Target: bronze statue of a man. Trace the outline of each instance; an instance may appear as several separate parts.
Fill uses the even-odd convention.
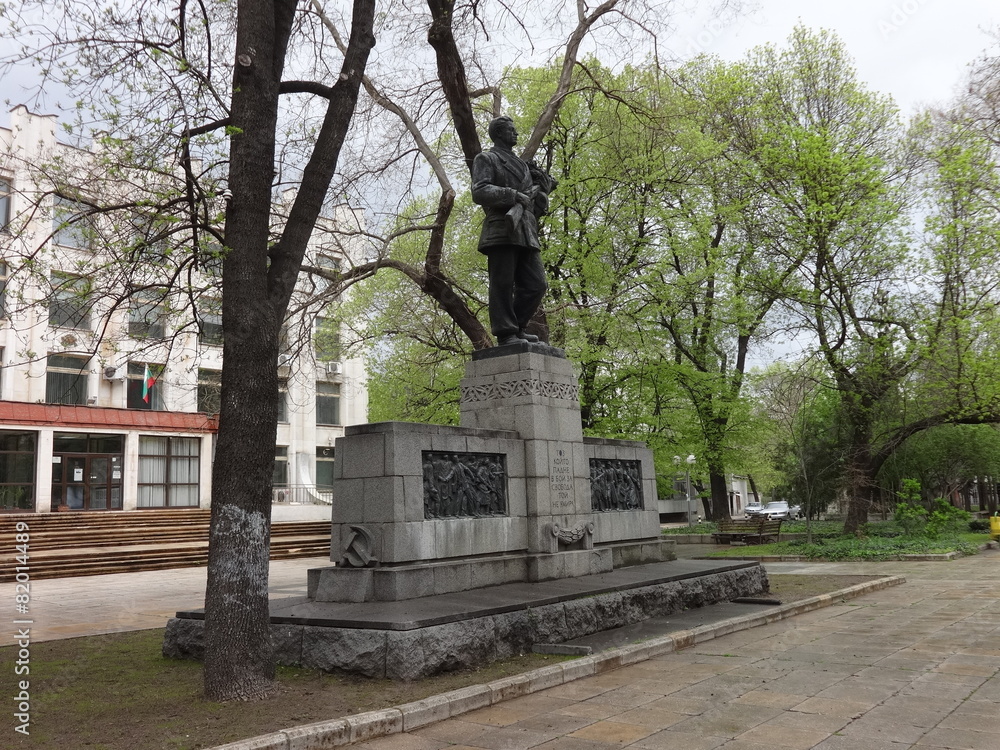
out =
[[[499,345],[538,340],[537,336],[524,331],[540,303],[547,288],[539,247],[538,218],[548,211],[548,195],[556,184],[552,178],[533,164],[526,163],[512,151],[519,135],[511,118],[502,116],[491,121],[488,131],[495,147],[476,155],[472,170],[472,198],[485,210],[485,219],[478,246],[479,251],[487,255],[489,279],[489,312],[492,332]]]

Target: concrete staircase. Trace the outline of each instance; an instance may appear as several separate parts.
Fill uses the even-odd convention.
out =
[[[78,512],[39,514],[0,514],[0,558],[3,562],[0,572],[0,583],[15,580],[18,551],[16,524],[20,521],[28,523],[28,551],[31,580],[207,565],[210,510],[205,509],[151,509],[120,512]],[[297,521],[271,524],[271,559],[286,559],[329,555],[331,523],[326,521]]]

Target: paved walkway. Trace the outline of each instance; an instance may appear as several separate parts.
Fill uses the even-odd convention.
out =
[[[897,750],[931,748],[1000,749],[1000,552],[990,551],[976,557],[950,562],[908,563],[768,564],[769,573],[905,574],[907,583],[777,623],[724,636],[686,650],[557,687],[400,734],[357,745],[354,750],[435,750],[455,747],[489,750],[616,750],[627,747],[637,750],[780,750],[784,748],[828,750]]]
[[[177,610],[203,607],[207,567],[198,567],[68,578],[44,579],[30,582],[30,610],[24,615],[15,612],[15,583],[0,583],[0,620],[30,619],[32,642],[97,634],[163,627]],[[306,594],[306,570],[331,564],[327,557],[271,561],[269,579],[269,591],[272,598],[301,596]],[[15,643],[16,629],[11,625],[0,629],[0,646]],[[5,609],[10,613],[9,618],[2,616]]]
[[[975,557],[949,562],[903,563],[776,563],[765,566],[770,573],[814,574],[905,575],[907,583],[770,625],[727,635],[678,652],[550,689],[417,729],[354,746],[355,750],[429,750],[471,748],[487,750],[620,750],[697,750],[720,747],[729,750],[780,750],[787,748],[834,750],[898,750],[932,748],[1000,749],[1000,551],[991,550]],[[33,582],[30,615],[34,640],[161,626],[175,610],[202,605],[206,570],[199,568]],[[293,596],[305,592],[305,569],[325,564],[322,558],[272,562],[271,596]],[[0,601],[10,601],[11,622],[21,616],[14,613],[14,584],[0,584]],[[13,639],[4,631],[3,644]]]

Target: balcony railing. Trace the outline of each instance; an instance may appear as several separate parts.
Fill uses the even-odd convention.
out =
[[[272,487],[272,503],[283,505],[331,505],[333,501],[333,494],[332,487],[319,485],[281,485]]]

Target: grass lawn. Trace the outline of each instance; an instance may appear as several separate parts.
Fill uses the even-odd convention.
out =
[[[529,654],[475,671],[448,674],[410,684],[279,666],[280,692],[271,699],[257,702],[220,704],[202,700],[202,668],[199,662],[167,659],[160,654],[163,630],[158,629],[35,643],[31,647],[31,723],[29,739],[14,733],[8,720],[1,747],[73,750],[190,750],[206,748],[284,728],[390,706],[555,663],[566,658]],[[2,663],[12,664],[17,655],[14,646],[0,649]],[[0,681],[5,691],[13,690],[13,669]]]
[[[796,555],[805,558],[832,561],[882,561],[898,559],[900,555],[921,554],[942,554],[956,551],[968,555],[979,553],[979,546],[989,541],[989,534],[963,533],[950,538],[930,539],[923,537],[882,537],[878,536],[862,537],[847,536],[827,537],[814,537],[813,543],[807,543],[803,540],[794,540],[762,545],[737,546],[711,553],[708,557],[756,557]]]
[[[804,539],[786,540],[774,544],[738,546],[710,553],[709,557],[750,557],[797,556],[808,559],[835,561],[884,561],[898,559],[900,555],[923,554],[940,554],[954,552],[970,555],[978,553],[980,546],[991,540],[988,533],[963,531],[943,533],[936,538],[917,535],[908,535],[893,521],[875,521],[864,525],[859,535],[844,535],[842,521],[812,521],[809,528],[804,520],[782,522],[781,534],[804,534],[811,529],[812,540],[809,544]],[[661,532],[667,536],[675,534],[710,534],[718,530],[715,523],[703,522],[695,526],[665,529]]]
[[[158,629],[35,643],[31,645],[30,669],[31,723],[29,738],[14,732],[9,711],[1,748],[47,748],[62,750],[197,750],[281,729],[405,703],[470,685],[479,684],[562,661],[568,658],[528,654],[477,670],[452,673],[409,683],[324,673],[298,668],[279,668],[279,693],[268,700],[250,703],[214,703],[201,700],[201,663],[163,658],[160,652],[163,631]],[[786,602],[844,588],[870,578],[860,576],[770,575],[771,593]],[[8,696],[16,695],[14,669],[10,668],[0,678],[0,689]],[[0,662],[11,666],[17,657],[16,646],[0,648]]]

